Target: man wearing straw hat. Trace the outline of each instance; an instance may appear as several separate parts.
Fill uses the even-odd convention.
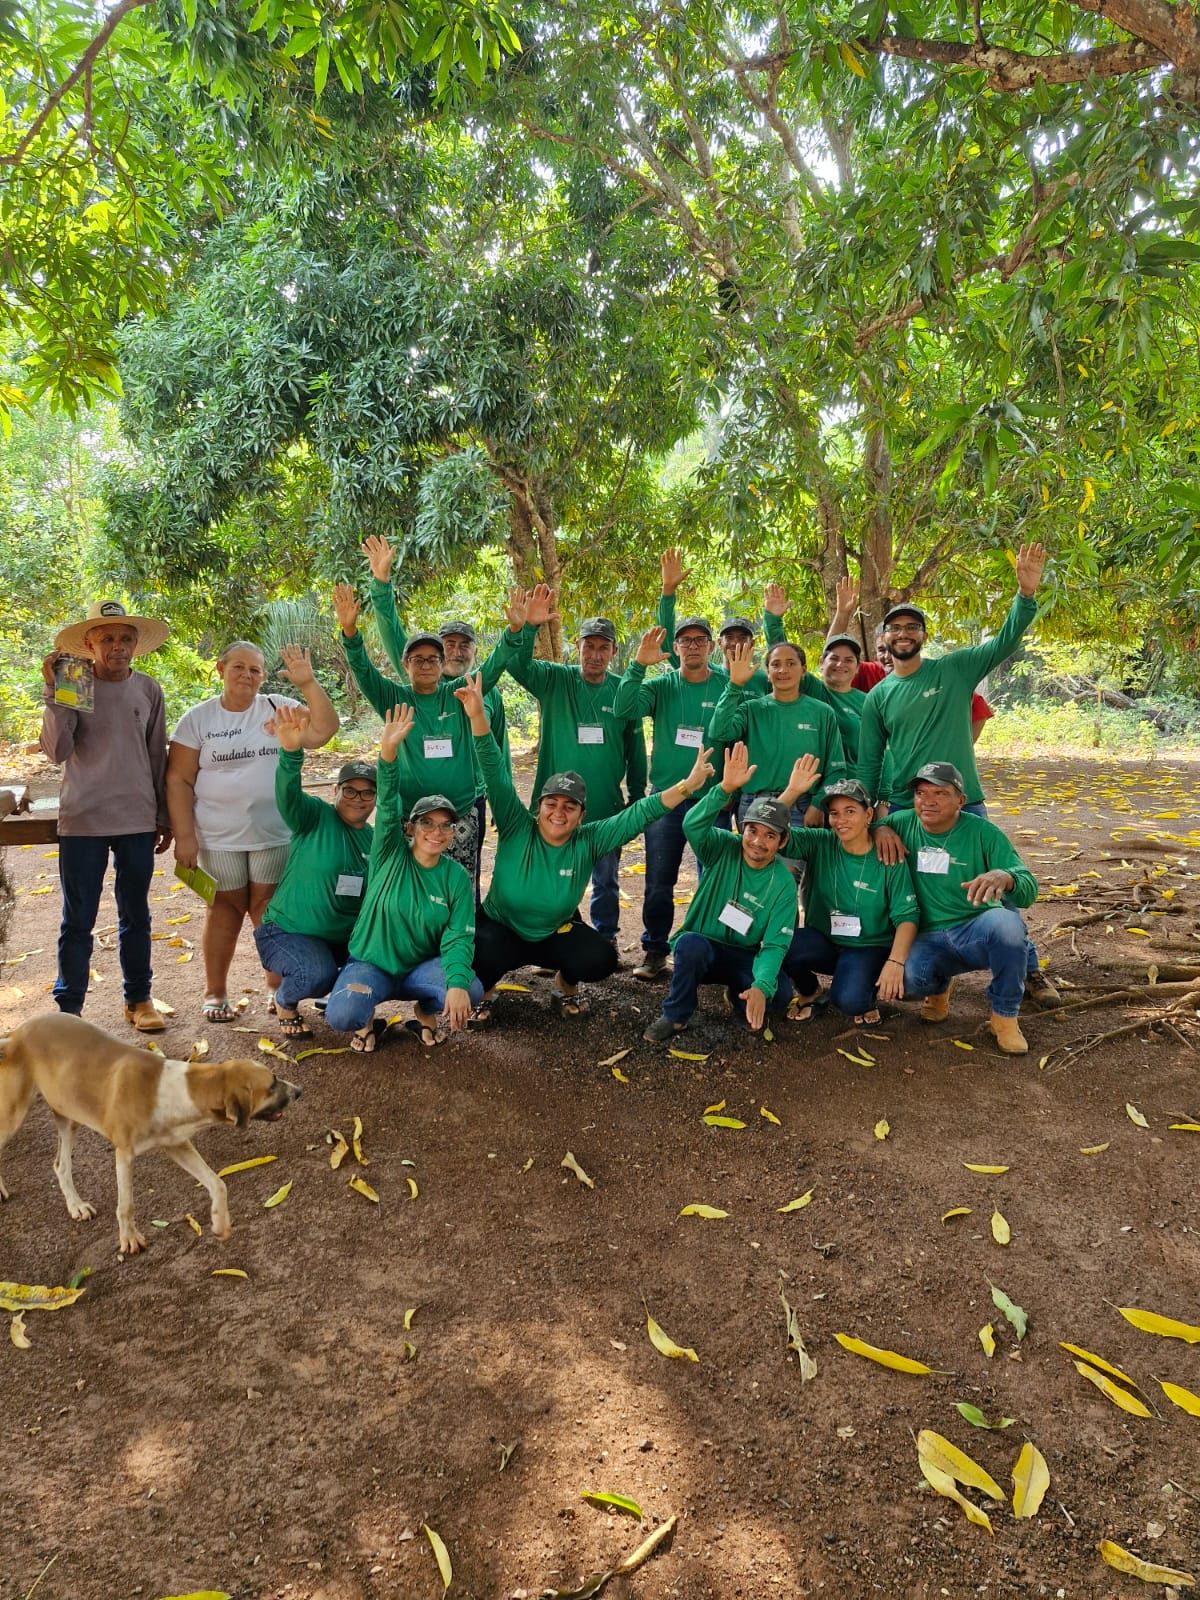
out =
[[[110,854],[113,862],[126,1021],[142,1032],[160,1032],[165,1025],[151,1003],[151,950],[149,898],[154,856],[168,849],[171,837],[165,798],[166,736],[164,697],[158,682],[131,667],[131,660],[160,648],[170,631],[162,621],[128,614],[120,602],[103,601],[91,605],[86,620],[61,630],[42,667],[46,688],[40,748],[50,761],[63,765],[58,824],[60,882],[64,901],[53,996],[60,1011],[80,1015],[88,985],[95,922]],[[62,656],[91,658],[95,708],[84,712],[55,702],[55,663]]]

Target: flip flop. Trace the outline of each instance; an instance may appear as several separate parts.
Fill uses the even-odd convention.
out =
[[[580,994],[565,995],[555,987],[550,993],[550,1005],[552,1010],[562,1017],[571,1018],[579,1018],[589,1016],[592,1010],[589,1000]]]
[[[377,1047],[378,1042],[386,1031],[387,1025],[382,1019],[374,1019],[370,1025],[369,1032],[352,1034],[349,1047],[354,1053],[374,1053]]]
[[[219,997],[208,995],[202,999],[201,1008],[202,1016],[206,1022],[223,1023],[232,1022],[235,1018],[236,1014],[230,1006],[226,997]]]
[[[789,1022],[798,1023],[809,1023],[815,1019],[818,1009],[827,1002],[819,991],[818,994],[806,999],[799,996],[794,996],[787,1009],[786,1018]]]
[[[292,1016],[285,1016],[277,1012],[277,1021],[280,1032],[284,1038],[302,1040],[311,1039],[315,1036],[303,1017],[298,1013]]]
[[[426,1049],[432,1049],[442,1042],[438,1036],[438,1031],[435,1027],[421,1021],[414,1017],[405,1020],[402,1024],[402,1028],[416,1039]]]

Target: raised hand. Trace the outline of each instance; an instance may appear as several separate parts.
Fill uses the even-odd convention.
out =
[[[757,769],[756,765],[750,764],[746,743],[738,742],[725,750],[721,787],[730,794],[746,786]]]
[[[275,736],[282,749],[292,752],[300,750],[303,746],[303,739],[312,717],[307,709],[281,705],[275,709],[274,716],[264,724],[264,731]]]
[[[528,625],[539,627],[545,623],[559,620],[557,605],[557,592],[540,582],[528,595],[525,620]]]
[[[475,731],[474,724],[481,719],[486,726],[478,731],[486,731],[488,720],[481,687],[481,674],[477,672],[473,675],[469,674],[465,676],[463,685],[452,692],[460,702]]]
[[[713,752],[712,747],[698,751],[692,768],[684,782],[689,791],[693,794],[697,793],[714,774],[715,770],[711,762],[711,757]]]
[[[333,603],[335,612],[342,634],[347,638],[353,638],[357,631],[357,622],[360,608],[351,585],[347,583],[338,583],[333,589]]]
[[[369,535],[365,538],[362,548],[364,554],[367,558],[373,578],[382,583],[389,583],[395,554],[395,549],[386,539],[378,535]]]
[[[741,992],[739,997],[746,1003],[746,1017],[749,1027],[755,1031],[761,1030],[765,1021],[766,1011],[766,998],[762,991],[756,987],[752,986],[746,990]]]
[[[794,790],[797,797],[809,794],[816,784],[821,774],[818,759],[809,753],[798,758],[794,764],[787,789]]]
[[[777,583],[772,582],[765,587],[763,599],[763,608],[768,613],[781,618],[789,609],[789,602],[787,594],[783,587]]]
[[[662,576],[662,593],[666,596],[673,596],[678,588],[690,575],[690,569],[684,569],[682,558],[678,549],[672,547],[663,551],[660,560]]]
[[[847,629],[857,610],[859,597],[859,583],[853,578],[848,576],[838,580],[835,586],[835,602],[833,615],[830,621],[830,632],[841,632]]]
[[[745,686],[754,675],[755,670],[753,642],[748,639],[734,645],[727,651],[726,662],[731,682],[740,687]]]
[[[1032,598],[1041,581],[1047,557],[1047,551],[1043,545],[1036,543],[1028,545],[1022,544],[1016,557],[1015,564],[1019,592],[1023,598]]]
[[[669,659],[662,647],[666,637],[666,630],[655,625],[644,633],[635,658],[637,662],[645,667],[653,666]]]
[[[389,763],[395,760],[399,749],[411,732],[414,725],[415,715],[412,705],[405,702],[388,708],[384,718],[384,726],[380,744],[381,759]]]
[[[311,653],[309,649],[290,644],[280,647],[279,655],[283,664],[279,674],[288,680],[294,687],[304,688],[316,681],[311,661]]]

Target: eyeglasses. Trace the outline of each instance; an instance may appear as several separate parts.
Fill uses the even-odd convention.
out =
[[[455,824],[451,822],[434,822],[422,817],[417,819],[416,824],[424,832],[431,834],[439,834],[452,835],[455,830]]]
[[[891,636],[914,636],[924,633],[924,628],[919,624],[889,624],[886,633]]]
[[[443,658],[439,656],[429,655],[412,655],[406,658],[406,664],[410,665],[425,666],[441,666]]]
[[[678,637],[675,641],[677,645],[688,646],[707,646],[712,643],[706,635],[689,635],[685,634]]]
[[[341,786],[341,791],[343,795],[349,796],[361,801],[372,800],[376,799],[376,790],[372,788],[361,788],[346,784]]]

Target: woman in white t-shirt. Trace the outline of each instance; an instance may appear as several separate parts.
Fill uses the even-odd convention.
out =
[[[206,991],[201,1008],[207,1021],[231,1021],[235,1015],[227,998],[228,972],[245,915],[256,928],[286,865],[290,834],[275,804],[275,781],[279,744],[264,728],[280,705],[299,706],[294,698],[258,694],[266,673],[262,650],[247,641],[235,641],[217,657],[223,693],[186,711],[172,734],[166,783],[177,865],[187,870],[198,866],[213,878],[217,889],[205,919],[202,940]],[[313,673],[308,650],[286,645],[280,650],[285,676],[304,698],[310,715],[303,747],[313,749],[325,744],[339,728],[339,717]],[[266,974],[272,1002],[280,978]]]

